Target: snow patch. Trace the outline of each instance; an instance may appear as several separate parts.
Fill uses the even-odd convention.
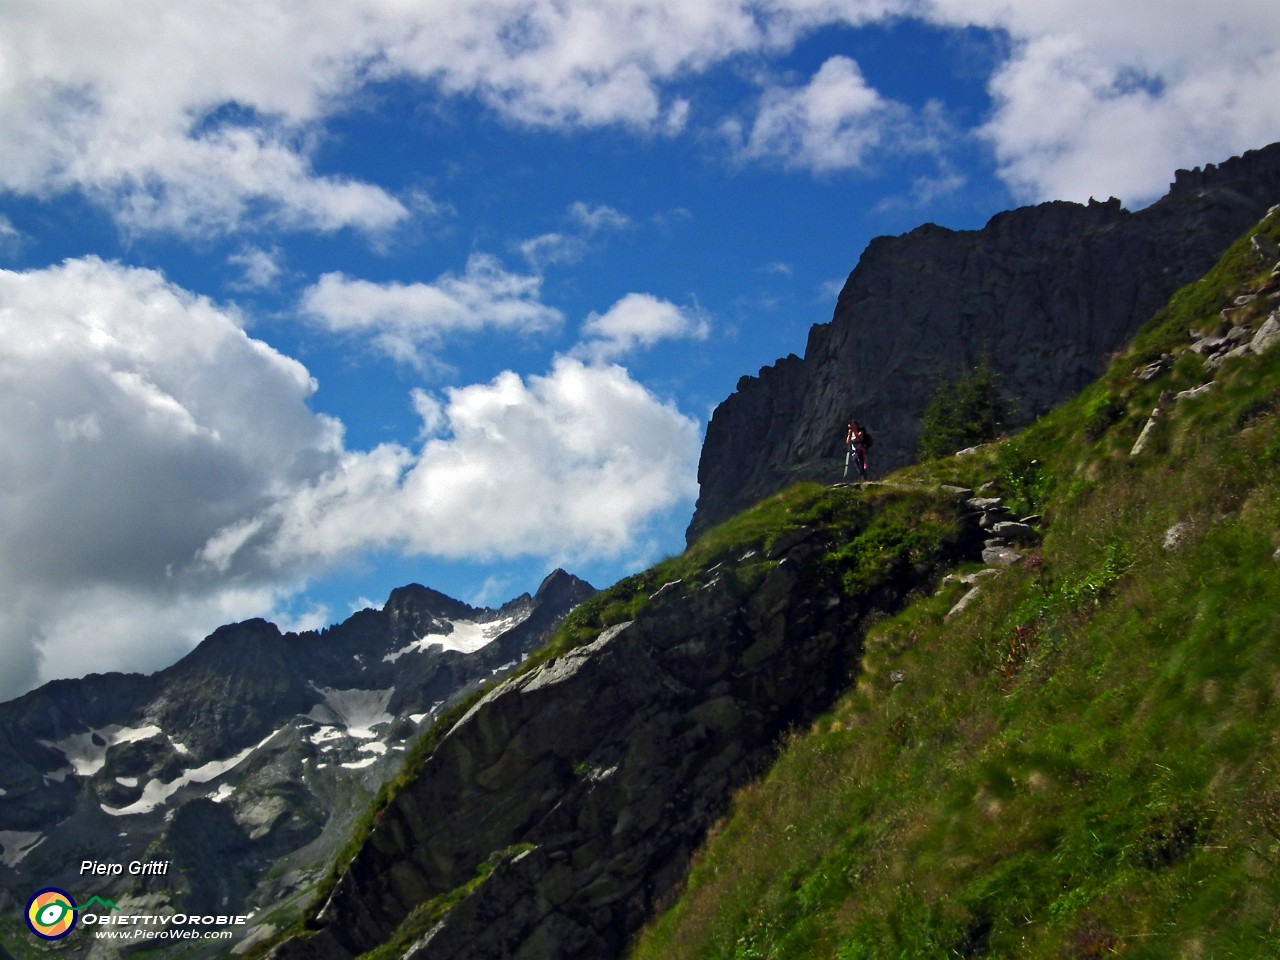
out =
[[[431,706],[427,713],[409,714],[409,719],[416,725],[421,725],[425,720],[434,716],[443,703],[443,701],[438,701]]]
[[[0,863],[9,868],[15,868],[27,855],[44,841],[45,836],[38,832],[6,831],[0,831],[0,847],[4,848],[0,856]]]
[[[142,795],[137,801],[122,808],[114,808],[102,805],[102,811],[112,816],[122,816],[149,813],[165,802],[179,790],[188,784],[209,782],[236,767],[245,759],[275,736],[274,731],[256,745],[246,748],[228,759],[211,761],[184,773],[166,784],[156,780],[149,781],[143,789]]]
[[[388,748],[386,744],[379,741],[374,741],[359,745],[359,751],[371,753],[380,756],[386,754]]]
[[[159,727],[152,725],[134,728],[120,725],[110,725],[100,729],[92,729],[86,733],[75,734],[58,741],[39,741],[44,745],[60,751],[76,775],[90,778],[104,766],[107,751],[116,744],[148,739],[163,733]]]
[[[377,758],[372,756],[361,760],[340,764],[345,769],[362,769],[367,767],[376,762]]]
[[[317,688],[317,692],[323,697],[322,702],[313,707],[305,717],[326,725],[335,725],[344,727],[348,736],[360,739],[373,739],[376,735],[372,728],[393,719],[386,710],[395,688],[385,690],[338,690],[327,688]]]
[[[228,798],[234,793],[235,787],[229,783],[222,783],[208,798],[215,803],[220,803]]]
[[[450,621],[453,630],[446,634],[427,634],[398,650],[383,656],[383,662],[394,662],[407,653],[426,651],[429,647],[436,646],[448,651],[454,651],[467,654],[476,652],[498,637],[521,623],[530,613],[525,612],[518,615],[492,621],[470,621],[466,620]]]
[[[135,777],[117,777],[115,779],[117,783],[123,786],[131,788],[136,787],[139,779]]]
[[[320,727],[307,739],[314,745],[318,746],[334,739],[341,739],[345,736],[337,727],[326,725]]]

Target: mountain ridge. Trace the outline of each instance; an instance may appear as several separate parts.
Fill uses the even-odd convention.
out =
[[[152,674],[97,674],[77,680],[56,680],[0,707],[0,874],[6,907],[22,889],[52,882],[83,889],[75,868],[83,858],[118,863],[160,857],[175,865],[164,877],[103,880],[100,891],[127,906],[131,898],[187,898],[230,912],[271,909],[297,895],[346,838],[351,820],[398,764],[398,758],[422,725],[482,683],[513,669],[594,587],[558,569],[544,579],[535,595],[523,594],[495,609],[474,607],[416,583],[394,589],[382,610],[365,610],[321,631],[285,632],[261,617],[221,626],[177,662]],[[232,866],[220,885],[199,858],[216,852]]]
[[[1077,392],[1102,372],[1111,353],[1121,348],[1175,291],[1204,273],[1240,232],[1259,220],[1280,194],[1280,143],[1220,163],[1177,172],[1166,196],[1148,207],[1131,213],[1115,198],[1083,204],[1057,200],[998,213],[980,230],[958,231],[928,223],[898,237],[878,237],[869,243],[839,294],[832,321],[811,327],[803,359],[793,354],[740,379],[734,392],[713,411],[697,471],[701,493],[686,535],[688,541],[734,513],[800,479],[838,480],[845,423],[854,416],[876,434],[871,468],[880,476],[913,460],[919,421],[940,377],[955,377],[986,356],[1022,409],[1010,428],[1025,424]]]

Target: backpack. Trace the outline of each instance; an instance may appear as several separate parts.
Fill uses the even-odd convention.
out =
[[[869,430],[863,429],[863,436],[862,443],[865,448],[869,450],[873,443],[873,437]]]

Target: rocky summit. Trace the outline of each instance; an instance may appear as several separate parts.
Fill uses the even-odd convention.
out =
[[[998,214],[980,231],[955,231],[929,224],[898,237],[882,237],[869,244],[839,295],[832,322],[812,327],[803,359],[793,355],[740,380],[734,393],[717,407],[708,427],[699,468],[700,497],[687,536],[696,536],[759,499],[803,478],[832,482],[840,477],[845,423],[855,417],[873,432],[872,471],[881,475],[913,460],[921,417],[941,377],[953,377],[987,357],[1018,404],[1017,424],[1024,424],[1074,394],[1101,373],[1109,359],[1179,288],[1201,276],[1240,233],[1259,220],[1280,194],[1280,143],[1202,169],[1178,171],[1166,197],[1142,210],[1130,213],[1116,200],[1085,203],[1051,202]]]

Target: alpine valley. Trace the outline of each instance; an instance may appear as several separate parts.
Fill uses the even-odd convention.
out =
[[[1275,766],[1280,701],[1280,144],[1176,176],[1168,197],[1147,209],[1055,203],[999,214],[984,230],[960,234],[931,226],[871,244],[843,290],[832,323],[813,328],[808,353],[746,378],[713,416],[702,455],[702,494],[685,552],[599,592],[559,570],[538,591],[495,610],[476,610],[417,585],[323,633],[284,634],[261,620],[221,628],[183,661],[153,676],[99,676],[50,684],[0,708],[0,845],[4,946],[17,958],[57,951],[105,958],[121,948],[84,936],[48,948],[26,935],[18,915],[29,891],[55,882],[137,912],[192,907],[250,915],[243,937],[220,951],[276,960],[712,960],[926,958],[1249,958],[1280,955],[1280,773]],[[1023,406],[1008,432],[961,455],[911,463],[929,382],[986,355]],[[830,445],[853,406],[879,436],[876,480],[846,484]],[[80,877],[84,861],[169,863],[164,874]],[[746,435],[759,440],[734,485],[711,482]],[[148,943],[147,955],[199,955],[201,943]]]

